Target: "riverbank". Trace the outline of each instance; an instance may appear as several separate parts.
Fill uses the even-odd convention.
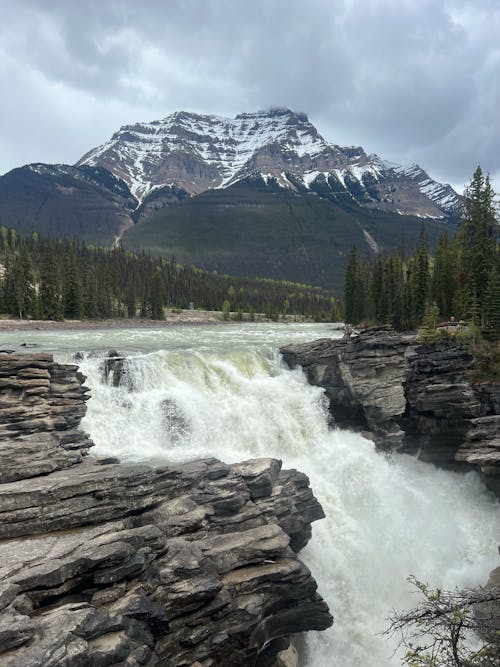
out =
[[[231,320],[223,321],[220,311],[185,311],[168,311],[164,320],[154,320],[143,318],[128,319],[124,318],[117,318],[101,320],[66,320],[62,321],[40,320],[0,319],[0,331],[22,331],[45,330],[98,329],[115,329],[139,327],[156,327],[179,325],[186,325],[229,324]]]
[[[181,310],[176,309],[166,311],[165,320],[155,320],[144,318],[117,318],[98,320],[89,319],[56,321],[50,320],[36,320],[0,319],[0,331],[73,330],[117,329],[134,328],[153,328],[183,325],[229,325],[235,323],[241,324],[241,320],[233,319],[234,314],[228,319],[224,319],[221,311]],[[312,320],[296,315],[291,315],[279,319],[276,323],[308,322],[312,323]],[[250,321],[246,315],[244,322],[270,323],[274,321],[262,314],[258,314]]]

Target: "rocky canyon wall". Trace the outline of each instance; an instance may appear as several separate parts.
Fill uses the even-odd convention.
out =
[[[284,347],[281,352],[288,366],[302,366],[310,383],[324,388],[329,401],[333,422],[339,426],[363,432],[382,449],[397,449],[418,454],[421,459],[448,468],[478,470],[488,486],[500,496],[500,383],[477,380],[475,371],[477,362],[466,349],[454,341],[430,345],[420,345],[415,335],[371,328],[355,336],[339,339],[322,339],[309,343]]]

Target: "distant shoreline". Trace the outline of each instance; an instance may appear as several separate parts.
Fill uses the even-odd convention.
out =
[[[144,318],[129,319],[125,318],[115,318],[100,320],[89,319],[56,321],[50,320],[34,320],[0,319],[0,331],[25,331],[48,330],[71,330],[100,329],[143,328],[160,327],[180,325],[188,325],[227,324],[232,322],[222,320],[219,311],[182,311],[178,313],[168,312],[165,320],[155,320]]]
[[[125,318],[114,318],[102,320],[89,319],[56,321],[50,320],[34,320],[0,319],[0,332],[5,331],[85,330],[104,329],[147,328],[153,328],[186,325],[224,325],[250,323],[247,319],[243,321],[223,320],[221,311],[196,311],[184,310],[179,312],[168,311],[164,320],[154,320],[146,318],[129,319]],[[304,322],[308,320],[300,319],[296,320],[294,316],[290,316],[285,320],[279,320],[280,323]],[[252,323],[268,323],[272,321],[263,315],[257,317]]]

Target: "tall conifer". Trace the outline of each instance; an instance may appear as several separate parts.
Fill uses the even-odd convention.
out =
[[[58,275],[56,254],[52,243],[47,242],[43,245],[40,269],[40,286],[39,293],[42,318],[54,320],[60,320],[62,316],[61,296]]]

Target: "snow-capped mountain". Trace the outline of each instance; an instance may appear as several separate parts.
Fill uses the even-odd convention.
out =
[[[234,119],[183,112],[174,113],[162,120],[124,126],[106,143],[88,152],[77,164],[103,167],[127,183],[138,204],[145,204],[153,193],[156,204],[178,200],[179,194],[196,195],[208,190],[228,187],[246,179],[259,177],[268,185],[302,192],[307,191],[335,199],[349,198],[364,206],[424,217],[440,218],[455,214],[462,198],[449,186],[432,180],[426,172],[417,165],[406,167],[386,162],[376,155],[367,155],[361,147],[336,145],[324,139],[303,113],[295,113],[285,107],[265,111],[238,114]]]
[[[281,108],[253,113],[244,113],[230,119],[179,112],[159,121],[123,127],[105,144],[87,153],[76,165],[28,164],[0,176],[0,224],[28,234],[36,230],[45,236],[79,238],[93,244],[110,246],[119,242],[131,250],[146,251],[224,274],[255,276],[326,286],[341,290],[348,252],[354,244],[367,259],[377,252],[393,253],[402,242],[410,249],[420,236],[420,218],[426,218],[427,239],[431,250],[446,227],[452,235],[456,229],[454,215],[462,200],[451,187],[434,181],[418,166],[405,167],[389,163],[357,146],[340,146],[325,140],[305,115]]]

